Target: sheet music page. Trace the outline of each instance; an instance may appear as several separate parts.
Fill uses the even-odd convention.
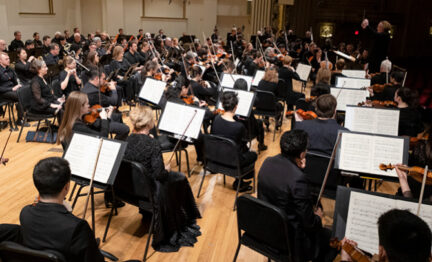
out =
[[[369,94],[367,90],[356,89],[352,89],[344,88],[345,89],[337,88],[331,88],[330,90],[332,95],[337,98],[337,110],[340,111],[345,111],[346,109],[346,105],[356,105],[359,103],[364,102],[369,95]]]
[[[422,204],[420,209],[420,213],[419,217],[423,219],[428,225],[431,229],[432,227],[432,206],[430,205]],[[418,204],[419,203],[401,200],[396,200],[396,208],[405,210],[409,210],[412,214],[417,214]]]
[[[297,65],[296,72],[299,76],[302,81],[307,81],[312,67],[309,65],[304,64],[300,63]]]
[[[257,70],[255,75],[253,79],[252,86],[258,86],[259,83],[262,79],[265,73],[265,71],[261,70]]]
[[[396,207],[396,200],[388,198],[356,192],[351,192],[349,206],[345,235],[349,239],[358,243],[359,248],[373,254],[378,254],[379,239],[378,238],[378,227],[377,223],[378,219],[383,213]]]
[[[224,73],[222,78],[221,81],[221,86],[224,88],[233,88],[234,86],[235,81],[240,78],[245,80],[247,82],[248,86],[248,90],[249,92],[252,84],[252,76],[241,75],[233,74],[232,73],[230,77],[230,74]]]
[[[116,160],[121,147],[121,144],[117,142],[108,140],[103,140],[102,146],[96,170],[94,181],[103,183],[107,183],[110,176]]]
[[[364,70],[342,70],[341,74],[342,73],[345,76],[351,78],[366,78],[366,71]]]
[[[100,141],[98,138],[81,134],[74,133],[72,139],[66,152],[64,157],[69,163],[71,170],[72,174],[77,175],[84,178],[91,179],[98,151]]]
[[[197,139],[200,131],[205,112],[206,110],[195,107],[183,105],[171,102],[167,102],[159,124],[159,129],[168,132],[180,135],[182,135],[188,124],[192,118],[196,110],[197,112],[193,120],[187,130],[184,136],[191,137]]]
[[[156,80],[151,78],[146,78],[145,82],[142,87],[139,94],[139,97],[143,99],[153,103],[153,104],[157,104],[159,103],[164,92],[166,86],[166,82]]]
[[[371,80],[369,79],[354,78],[346,77],[336,77],[336,87],[345,87],[358,89],[363,88],[371,86],[370,85]]]
[[[396,136],[398,135],[399,119],[399,110],[386,109],[382,109],[366,107],[346,106],[345,123],[345,127],[351,131],[387,135]]]
[[[403,158],[405,149],[404,146],[404,139],[399,137],[388,137],[365,134],[347,133],[347,132],[342,133],[338,166],[339,169],[349,171],[386,176],[397,177],[396,170],[383,171],[378,168],[381,163],[387,164],[390,163],[392,164],[403,163]]]

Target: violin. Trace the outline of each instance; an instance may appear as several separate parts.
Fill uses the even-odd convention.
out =
[[[189,105],[194,104],[194,96],[192,95],[187,95],[189,96],[185,96],[181,98],[185,103]]]
[[[310,96],[310,97],[305,99],[305,101],[309,103],[314,101],[317,97],[318,96]]]
[[[406,172],[410,176],[415,180],[420,183],[424,182],[423,181],[423,177],[425,170],[426,169],[416,166],[412,167],[404,166],[398,166],[399,169]],[[387,164],[380,164],[379,166],[380,170],[381,170],[385,171],[394,169],[396,166],[391,164],[385,165]],[[432,171],[428,170],[426,180],[426,184],[428,185],[432,185]]]
[[[367,106],[369,105],[376,108],[392,108],[397,107],[397,103],[393,101],[386,101],[372,100],[374,101],[369,101],[358,103],[358,106]]]
[[[102,105],[96,104],[90,108],[90,112],[88,114],[84,115],[84,122],[88,124],[93,124],[100,116],[99,114],[103,109]]]
[[[213,111],[214,116],[215,115],[219,115],[217,114],[221,115],[225,113],[225,110],[219,108]]]
[[[410,147],[412,147],[416,145],[419,141],[427,141],[429,138],[429,134],[424,132],[420,134],[416,137],[410,137]]]
[[[286,116],[289,116],[295,113],[296,113],[300,116],[301,116],[303,120],[310,120],[314,119],[318,117],[315,112],[311,111],[304,111],[303,109],[299,109],[295,111],[288,111],[286,112]]]
[[[374,93],[382,93],[386,87],[390,87],[394,85],[393,83],[388,83],[384,84],[375,84],[369,87],[368,88],[368,89],[372,89]]]
[[[154,74],[154,79],[157,80],[162,81],[162,73],[160,72]]]
[[[347,242],[343,243],[336,238],[330,240],[330,247],[340,250],[342,249],[346,252],[348,253],[348,254],[354,262],[369,262],[374,261],[362,251],[358,248]]]

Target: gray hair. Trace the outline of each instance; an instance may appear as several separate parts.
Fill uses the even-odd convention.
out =
[[[389,73],[391,71],[392,65],[391,61],[387,59],[385,60],[383,60],[380,67],[381,71],[387,72]]]

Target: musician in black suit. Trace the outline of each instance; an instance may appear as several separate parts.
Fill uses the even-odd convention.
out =
[[[19,48],[24,48],[24,44],[22,40],[21,39],[21,32],[19,31],[15,31],[14,34],[14,40],[12,40],[10,45],[9,46],[9,51],[15,51]]]
[[[56,65],[57,65],[59,61],[59,57],[58,56],[60,52],[59,44],[53,43],[49,45],[49,52],[46,56],[45,54],[44,60],[47,66]]]
[[[104,261],[103,257],[99,250],[94,234],[87,222],[75,216],[64,206],[63,202],[69,190],[71,173],[68,162],[61,158],[54,157],[41,160],[35,167],[33,174],[33,180],[40,196],[39,202],[34,205],[29,205],[23,208],[20,215],[21,230],[23,245],[33,249],[42,250],[54,250],[59,252],[65,256],[68,261],[87,261],[91,262]]]
[[[333,261],[337,251],[330,248],[329,243],[331,232],[327,229],[323,228],[322,223],[323,212],[321,208],[317,208],[314,212],[313,202],[308,187],[307,179],[301,169],[305,168],[306,164],[306,149],[308,142],[308,136],[306,132],[302,130],[294,130],[283,133],[280,141],[281,153],[275,156],[267,158],[264,162],[258,174],[258,198],[270,203],[285,211],[289,221],[290,241],[293,261],[300,262],[312,260],[315,261]]]

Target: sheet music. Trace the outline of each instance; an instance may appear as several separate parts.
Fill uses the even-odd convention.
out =
[[[346,106],[345,123],[345,127],[352,131],[396,136],[398,135],[399,119],[399,115],[400,111],[396,109],[383,109],[367,107]]]
[[[330,90],[332,95],[337,98],[337,110],[340,111],[345,111],[346,109],[346,105],[356,105],[359,103],[366,101],[366,98],[369,97],[369,92],[366,90],[356,89],[342,88],[344,89],[338,88],[331,88]]]
[[[397,177],[396,170],[383,171],[379,169],[379,164],[384,163],[390,163],[395,164],[400,163],[404,164],[404,152],[409,149],[404,148],[404,139],[399,137],[394,137],[378,136],[374,135],[343,132],[339,149],[340,151],[337,158],[337,168],[342,170],[386,176]]]
[[[221,81],[221,86],[224,88],[233,88],[234,86],[235,81],[238,79],[243,79],[247,82],[248,88],[248,90],[249,92],[252,84],[252,76],[241,75],[233,74],[232,73],[230,77],[230,74],[224,73],[222,78]]]
[[[242,90],[229,90],[225,89],[221,92],[228,91],[232,91],[236,93],[239,101],[238,104],[235,114],[244,117],[249,117],[250,110],[253,105],[251,104],[253,103],[255,94],[252,92],[250,92]],[[217,108],[223,108],[220,99],[218,102]]]
[[[150,102],[157,105],[160,101],[163,94],[166,86],[166,82],[156,80],[151,78],[146,78],[146,79],[140,91],[139,96],[140,98]]]
[[[342,70],[341,74],[342,73],[345,76],[351,78],[366,78],[366,71],[364,70]]]
[[[360,78],[340,77],[336,77],[336,87],[344,87],[353,88],[357,89],[364,88],[371,86],[371,81],[370,79]]]
[[[189,106],[171,102],[167,102],[164,110],[159,122],[159,129],[173,134],[182,135],[188,124],[192,118],[196,110],[197,112],[193,120],[187,130],[185,134],[186,137],[191,137],[197,139],[200,132],[201,127],[205,112],[205,110],[197,107]]]
[[[93,171],[97,156],[100,140],[99,138],[91,136],[75,133],[67,150],[64,157],[69,163],[72,174],[85,178],[90,179],[92,178]],[[94,180],[95,181],[103,183],[107,183],[110,176],[122,144],[116,142],[107,140],[103,140]]]
[[[373,254],[378,254],[378,246],[379,242],[378,233],[378,218],[384,213],[395,208],[409,210],[412,214],[417,214],[417,203],[402,200],[398,200],[389,198],[352,191],[350,197],[349,207],[345,235],[347,238],[357,242],[359,248]],[[421,207],[420,216],[432,229],[432,206],[423,204]]]
[[[265,72],[264,70],[257,70],[255,75],[253,79],[252,86],[258,86],[259,82],[261,81],[264,76]]]
[[[311,65],[308,65],[300,63],[297,65],[296,72],[299,76],[302,81],[307,81],[309,77],[310,72],[312,68]]]

